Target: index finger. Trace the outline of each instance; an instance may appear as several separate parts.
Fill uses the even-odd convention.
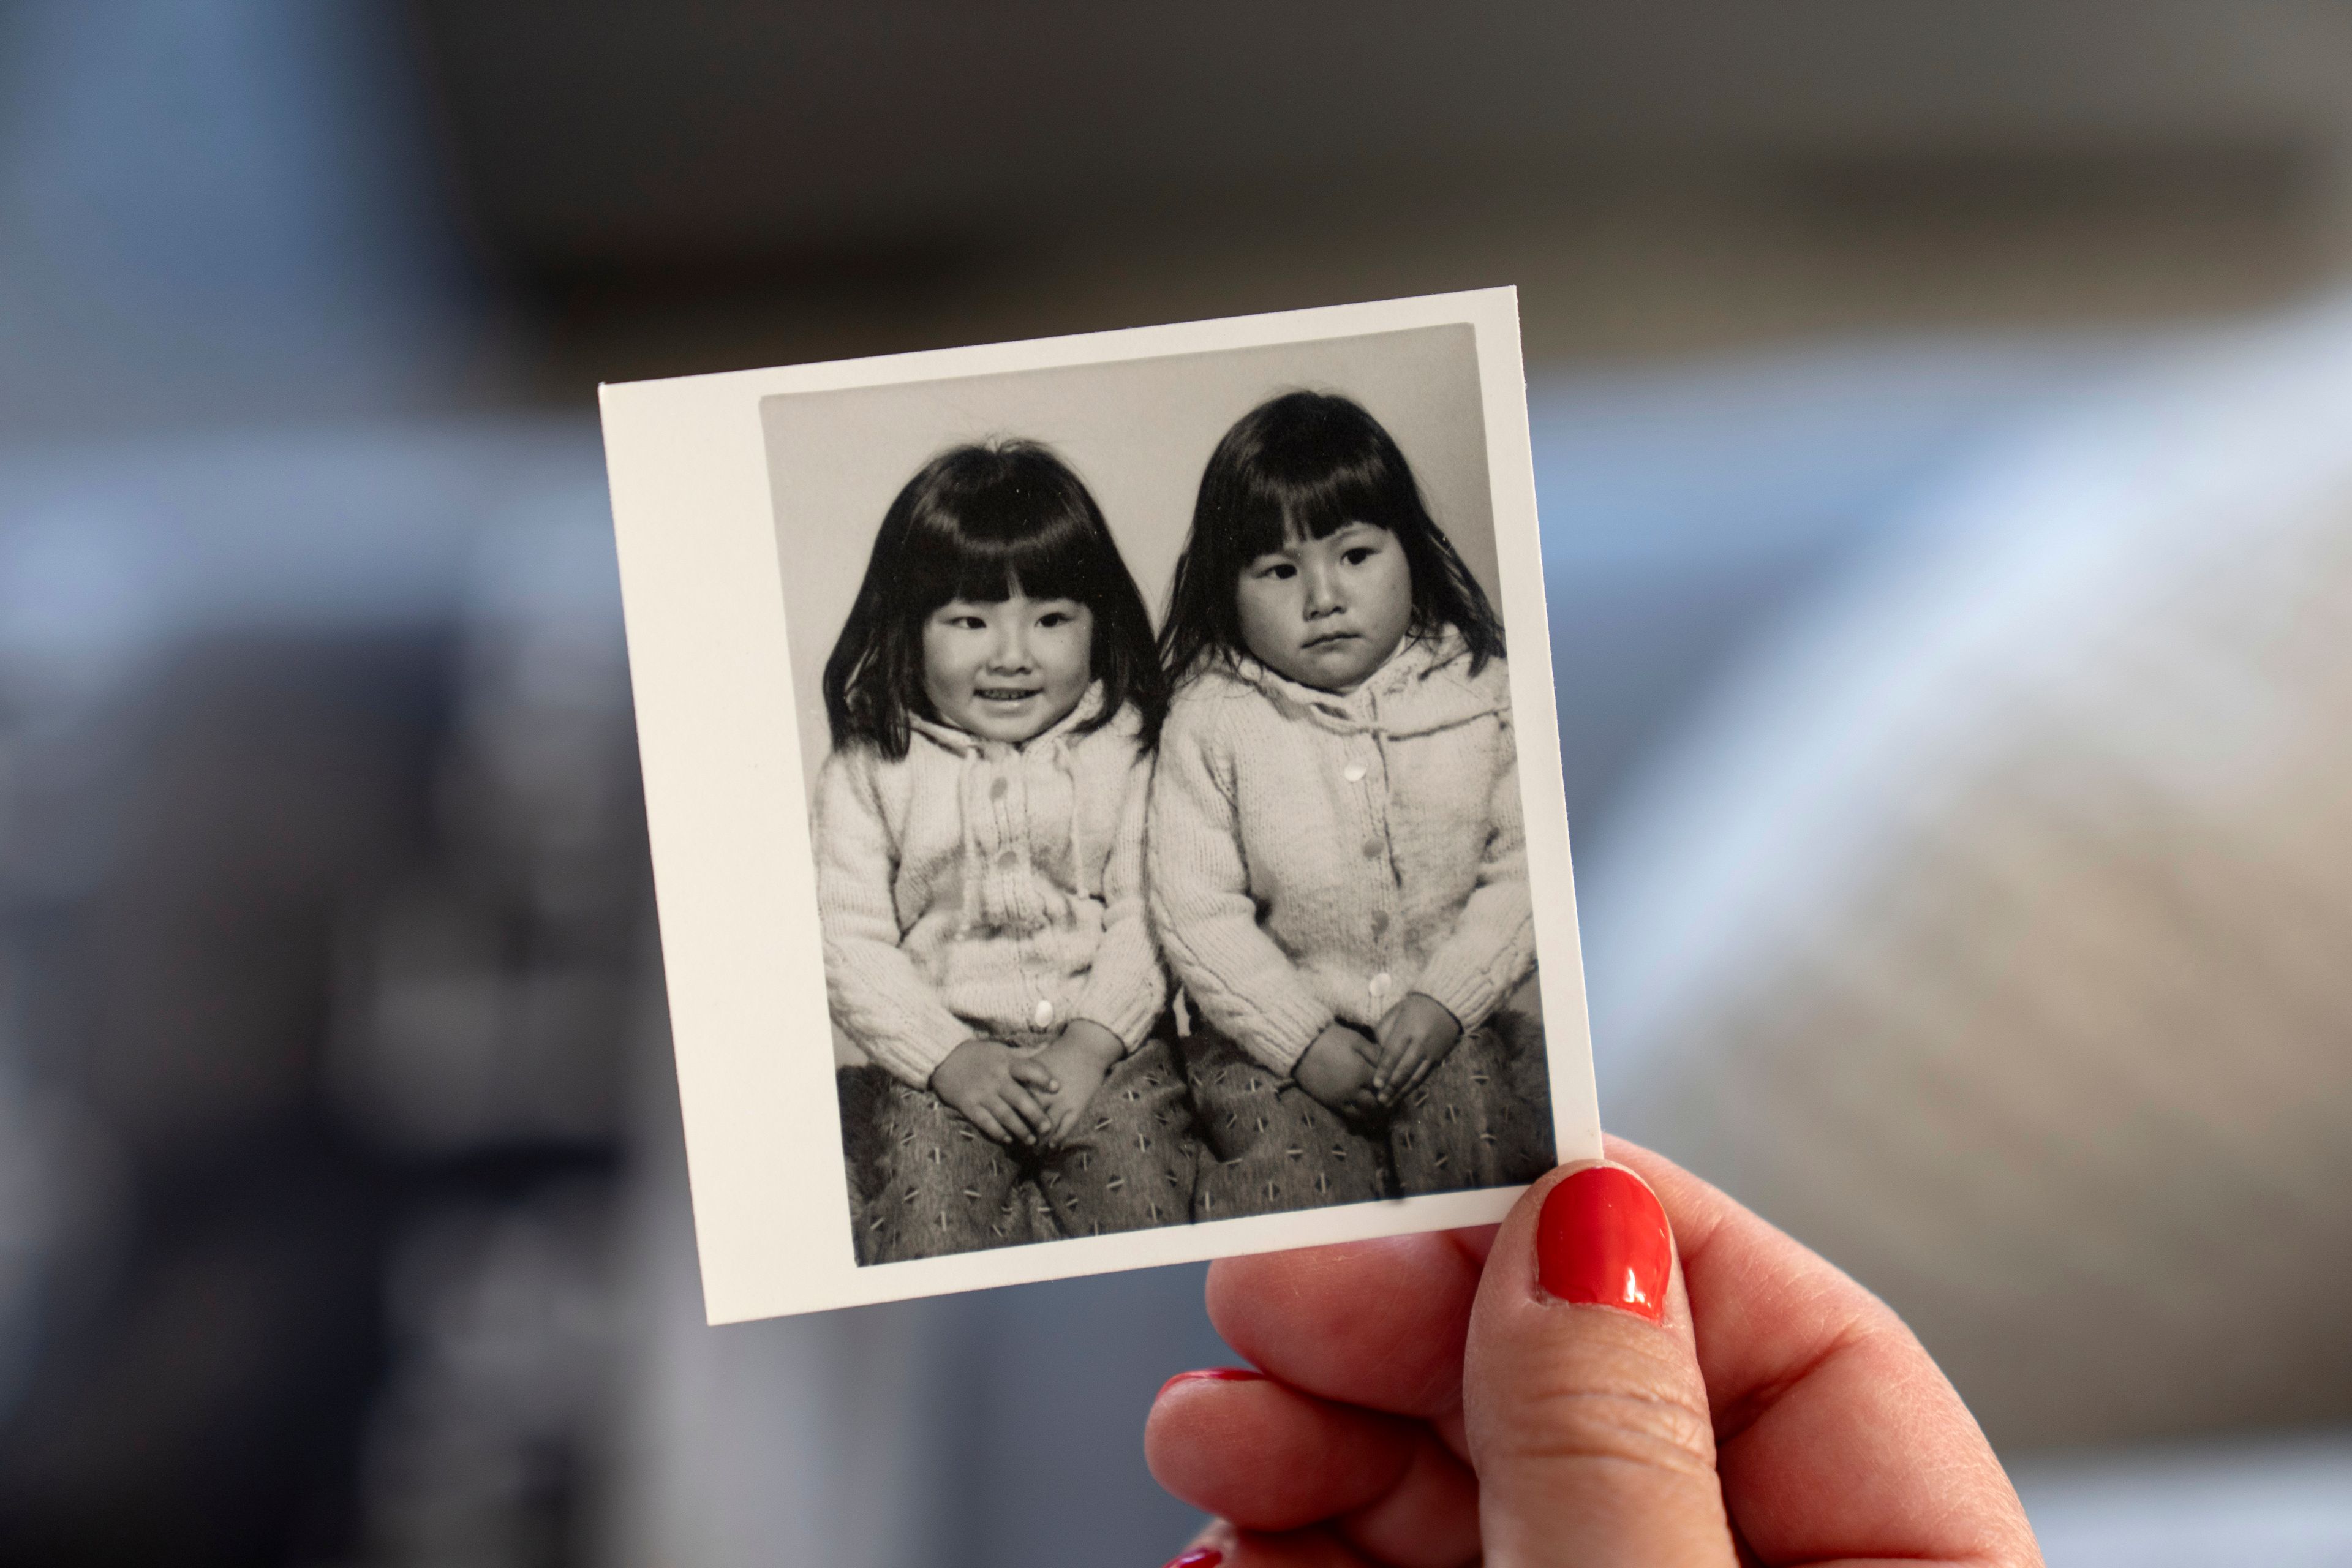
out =
[[[1463,1353],[1471,1307],[1493,1226],[1477,1230],[1428,1233],[1217,1260],[1209,1270],[1205,1297],[1212,1323],[1233,1348],[1270,1374],[1312,1394],[1397,1414],[1433,1418],[1459,1405]]]
[[[1015,1058],[1007,1070],[1017,1082],[1050,1092],[1059,1090],[1058,1080],[1051,1069],[1034,1058]]]
[[[1045,1110],[1017,1079],[1008,1079],[1000,1089],[998,1099],[1026,1124],[1031,1134],[1042,1135],[1046,1131],[1049,1119]]]

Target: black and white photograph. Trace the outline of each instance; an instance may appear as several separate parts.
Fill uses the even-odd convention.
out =
[[[672,1006],[707,1278],[782,1280],[740,1316],[1453,1224],[1500,1211],[1537,1174],[1598,1148],[1509,291],[905,358],[606,390],[607,420]],[[655,472],[686,455],[661,446],[647,401],[690,389],[756,420],[775,603],[766,619],[730,624],[746,581],[672,526],[709,469],[659,495]],[[766,668],[769,696],[734,703],[664,657],[718,661],[732,647],[740,674]],[[773,947],[730,981],[708,965],[707,926],[738,947],[776,915]],[[716,749],[767,732],[766,763],[707,758]],[[659,599],[641,590],[632,554],[658,561]],[[796,973],[766,1027],[760,988]],[[789,1212],[789,1228],[710,1217]],[[728,1265],[736,1233],[770,1256]],[[746,1115],[769,1092],[782,1101],[767,1127]],[[763,879],[761,840],[790,857]]]

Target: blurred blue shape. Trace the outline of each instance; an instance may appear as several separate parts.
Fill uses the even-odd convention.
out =
[[[25,0],[0,11],[0,430],[141,430],[450,405],[495,376],[493,341],[435,187],[414,88],[401,70],[398,17],[380,5],[307,5],[286,0],[131,0],[99,7],[64,0]]]
[[[2338,1568],[2352,1562],[2352,1434],[2325,1431],[2282,1437],[2244,1438],[2160,1447],[2136,1453],[2087,1455],[2035,1461],[2015,1468],[2014,1476],[2050,1568],[2214,1568],[2255,1562],[2268,1568]]]
[[[1530,414],[1567,796],[1579,841],[1602,827],[1637,760],[1667,740],[1758,640],[1866,556],[1899,544],[1889,536],[1936,482],[1976,454],[2106,381],[2117,367],[2147,351],[2143,341],[2091,335],[1871,341],[1675,366],[1541,374],[1530,379]]]

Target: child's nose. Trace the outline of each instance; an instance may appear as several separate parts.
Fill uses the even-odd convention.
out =
[[[1339,606],[1339,587],[1336,575],[1326,567],[1316,564],[1307,566],[1304,574],[1306,588],[1305,607],[1309,616],[1327,614]]]
[[[996,668],[1008,671],[1026,668],[1027,663],[1025,633],[1016,626],[1001,631],[997,639],[992,662]]]

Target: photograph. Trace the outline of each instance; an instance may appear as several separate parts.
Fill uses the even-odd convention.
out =
[[[1598,1149],[1512,300],[1501,291],[606,390],[606,416],[670,998],[707,1279],[777,1280],[743,1316],[1453,1225],[1496,1215],[1536,1175]],[[718,531],[710,470],[661,437],[706,402],[735,449],[754,416],[774,601],[764,615],[730,621],[752,584],[693,536]],[[780,930],[749,969],[724,977],[698,932],[722,925],[738,949],[769,910]],[[713,1210],[788,1215],[789,1226],[713,1223]],[[741,702],[687,668],[727,663]],[[763,1088],[780,1101],[768,1126],[749,1125]]]

